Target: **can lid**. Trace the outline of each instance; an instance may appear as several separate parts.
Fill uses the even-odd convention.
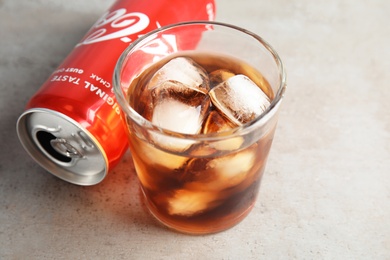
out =
[[[108,170],[108,161],[104,151],[94,136],[76,121],[69,117],[63,114],[53,110],[42,108],[34,108],[26,111],[19,117],[17,124],[17,133],[20,140],[25,149],[35,161],[52,174],[64,180],[74,184],[83,185],[93,185],[98,183],[104,179]]]

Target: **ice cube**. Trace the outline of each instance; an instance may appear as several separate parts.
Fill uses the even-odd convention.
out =
[[[225,139],[217,140],[219,141],[210,142],[208,145],[216,150],[216,152],[219,151],[232,151],[236,150],[240,148],[244,142],[244,137],[240,136],[235,136],[237,137],[233,137]]]
[[[224,117],[217,111],[211,111],[208,115],[204,123],[203,124],[202,133],[206,134],[209,133],[213,133],[227,131],[238,126],[228,120]],[[207,146],[200,147],[206,149],[212,148],[218,151],[234,150],[239,149],[243,142],[244,142],[244,138],[240,136],[233,137],[210,142]]]
[[[217,86],[219,84],[236,75],[234,73],[226,69],[219,69],[214,71],[209,74],[210,84],[211,87]]]
[[[218,111],[211,111],[208,115],[203,125],[202,131],[204,134],[211,133],[221,132],[232,129],[237,126],[222,116],[220,114]]]
[[[233,187],[245,181],[253,172],[252,170],[255,164],[256,156],[254,148],[252,148],[237,153],[233,155],[221,157],[213,159],[207,163],[206,168],[209,176],[205,176],[205,172],[198,174],[197,178],[194,179],[194,181],[186,183],[184,188],[196,190],[211,191],[221,191],[228,188]]]
[[[263,113],[270,104],[270,100],[266,94],[251,80],[246,76],[240,74],[232,77],[211,89],[209,93],[212,102],[229,120],[238,125],[244,124],[254,119]]]
[[[199,191],[193,190],[181,189],[175,191],[174,196],[168,199],[168,210],[169,214],[174,215],[188,216],[192,216],[214,208],[220,204],[220,202],[218,199],[217,193],[208,191]]]
[[[153,105],[153,109],[150,120],[152,123],[160,127],[176,132],[186,134],[196,134],[200,132],[202,124],[210,104],[210,100],[207,94],[188,87],[180,82],[172,81],[166,81],[153,89],[152,93]]]
[[[213,160],[208,163],[208,167],[214,169],[218,174],[218,182],[225,183],[230,183],[227,185],[235,185],[239,183],[244,179],[246,175],[254,165],[256,157],[254,152],[251,148],[250,150],[241,151],[231,156],[226,156],[219,158]]]
[[[148,89],[152,89],[164,82],[168,81],[177,81],[182,83],[190,88],[197,89],[202,92],[207,93],[209,89],[209,79],[206,71],[200,66],[191,59],[183,57],[178,57],[171,60],[159,69],[152,77],[148,83]]]
[[[152,102],[152,106],[147,107],[144,117],[157,126],[177,133],[186,134],[197,134],[201,131],[201,127],[210,105],[210,99],[207,94],[197,89],[188,87],[188,86],[176,81],[165,81],[153,89],[151,93]],[[173,149],[178,151],[182,151],[189,147],[193,142],[190,140],[177,138],[153,132],[152,137],[156,145],[168,149]]]
[[[136,156],[143,158],[144,162],[149,164],[156,165],[156,167],[167,169],[174,170],[181,168],[185,163],[187,159],[188,158],[180,156],[167,152],[163,151],[149,144],[145,144],[141,143],[139,146],[140,150],[142,154],[140,156]]]

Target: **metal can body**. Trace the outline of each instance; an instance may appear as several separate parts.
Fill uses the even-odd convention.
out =
[[[107,174],[119,161],[127,149],[127,136],[120,118],[120,110],[113,93],[111,83],[115,65],[120,55],[126,47],[140,36],[158,27],[177,22],[192,20],[213,20],[215,11],[214,0],[182,1],[153,0],[147,1],[141,1],[119,0],[106,12],[99,19],[63,62],[54,72],[27,104],[26,110],[19,118],[17,124],[17,130],[20,141],[28,153],[45,169],[63,180],[80,185],[94,185],[103,180]],[[158,52],[158,47],[153,49]]]

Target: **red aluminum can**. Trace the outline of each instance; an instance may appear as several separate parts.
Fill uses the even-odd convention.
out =
[[[115,65],[120,55],[129,44],[144,34],[159,27],[174,23],[193,20],[214,20],[215,4],[214,0],[183,1],[179,0],[145,0],[141,1],[119,0],[112,5],[92,27],[64,61],[54,72],[27,104],[26,110],[19,118],[17,124],[17,132],[22,145],[38,164],[54,175],[68,182],[80,185],[93,185],[102,181],[110,170],[117,164],[127,149],[127,136],[120,118],[120,111],[112,90],[112,77]]]

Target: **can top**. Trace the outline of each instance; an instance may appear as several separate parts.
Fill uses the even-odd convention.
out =
[[[71,118],[59,112],[42,108],[35,108],[25,111],[19,118],[17,124],[17,132],[20,140],[25,149],[32,157],[35,161],[52,174],[70,183],[87,186],[96,184],[102,181],[106,176],[108,169],[108,161],[104,151],[94,136],[77,122]]]

